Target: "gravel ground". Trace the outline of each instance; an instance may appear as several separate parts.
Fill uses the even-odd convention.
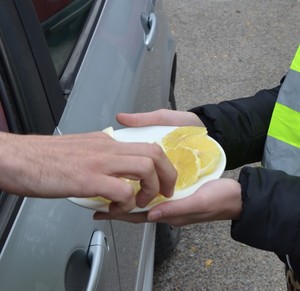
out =
[[[278,84],[281,78],[285,74],[299,42],[299,28],[296,24],[300,11],[300,0],[250,0],[165,0],[165,6],[169,19],[171,28],[177,41],[178,63],[176,90],[178,110],[185,110],[198,105],[239,97],[248,96],[263,88],[270,88]],[[249,247],[232,240],[230,236],[230,222],[215,222],[182,227],[180,241],[172,257],[161,266],[155,269],[154,291],[197,291],[202,290],[263,291],[286,290],[283,271],[283,265],[274,254]],[[225,172],[223,176],[236,178],[238,174],[238,170]]]

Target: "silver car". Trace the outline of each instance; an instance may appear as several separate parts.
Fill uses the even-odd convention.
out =
[[[0,130],[26,134],[63,134],[96,131],[112,126],[116,129],[121,126],[114,120],[117,112],[138,112],[164,108],[176,108],[174,92],[176,69],[176,54],[174,40],[168,28],[162,0],[0,0]],[[6,291],[85,290],[152,290],[153,267],[167,258],[175,247],[179,236],[179,229],[163,224],[136,224],[93,220],[93,211],[76,205],[65,199],[43,199],[23,198],[1,191],[0,199],[0,290]]]

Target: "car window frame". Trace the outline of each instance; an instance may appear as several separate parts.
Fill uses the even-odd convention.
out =
[[[92,8],[88,18],[86,21],[81,33],[78,39],[68,62],[64,70],[60,79],[60,84],[63,91],[66,97],[69,95],[74,85],[76,77],[85,54],[93,34],[95,29],[101,13],[106,2],[106,0],[95,0]]]
[[[66,103],[66,101],[63,95],[55,68],[51,58],[47,43],[39,20],[35,11],[35,9],[31,0],[13,0],[19,19],[21,25],[20,29],[22,29],[32,53],[32,56],[35,62],[45,93],[47,101],[50,107],[52,117],[55,124],[58,124]]]

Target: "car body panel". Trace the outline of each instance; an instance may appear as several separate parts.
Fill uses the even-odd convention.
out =
[[[1,273],[0,290],[7,290],[8,285],[10,290],[64,290],[65,282],[65,271],[70,257],[73,252],[80,249],[86,252],[88,248],[90,240],[94,230],[100,229],[104,232],[109,242],[113,241],[110,225],[110,223],[106,222],[92,221],[93,212],[79,207],[64,199],[40,199],[26,198],[20,210],[17,218],[6,244],[1,253],[0,275]],[[107,259],[111,264],[106,264],[110,269],[101,271],[103,283],[108,282],[115,285],[113,290],[118,290],[118,276],[116,259],[113,244],[110,244],[109,256]],[[101,286],[98,290],[112,290],[110,286],[106,289]],[[86,278],[72,278],[79,281]],[[25,262],[32,262],[29,265]]]
[[[168,106],[168,99],[160,97],[169,95],[170,74],[172,61],[169,55],[174,55],[172,37],[160,31],[166,25],[166,21],[161,14],[161,3],[158,8],[153,7],[152,1],[148,1],[145,6],[145,1],[134,0],[136,1],[124,1],[122,5],[117,1],[107,1],[103,9],[104,12],[100,18],[83,63],[79,71],[72,91],[69,97],[67,106],[60,121],[58,128],[62,134],[67,133],[101,130],[109,126],[117,128],[121,126],[115,122],[115,114],[121,111],[130,112],[151,110]],[[158,35],[157,43],[162,47],[155,47],[152,52],[147,51],[144,40],[145,36],[140,19],[142,14],[148,15],[156,10],[159,18]],[[117,15],[111,16],[117,9]],[[85,112],[91,113],[87,116]],[[168,66],[161,65],[168,63]],[[118,80],[118,86],[115,85]],[[156,76],[152,78],[148,76]]]

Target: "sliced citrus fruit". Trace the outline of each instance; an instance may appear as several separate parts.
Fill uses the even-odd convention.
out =
[[[194,135],[199,136],[206,135],[207,131],[205,127],[189,126],[183,126],[185,127],[180,127],[174,130],[168,134],[163,138],[161,143],[164,149],[170,149],[175,147],[182,141],[186,138]]]
[[[100,196],[96,196],[94,197],[89,197],[87,198],[94,201],[98,201],[104,203],[109,203],[112,201],[110,200],[109,200]]]
[[[188,147],[196,151],[201,161],[201,167],[200,176],[202,176],[211,173],[216,167],[221,155],[221,153],[216,143],[206,135],[196,136],[198,135],[195,135],[187,137],[182,141],[180,142],[178,146],[187,147]]]
[[[200,141],[198,149],[197,148],[199,157],[200,155],[201,163],[201,171],[200,176],[209,174],[213,172],[215,170],[218,163],[221,157],[221,152],[219,148],[215,142],[207,137],[203,137]]]
[[[166,154],[169,159],[177,171],[178,176],[176,182],[175,189],[178,190],[189,187],[195,183],[198,179],[200,171],[200,159],[196,152],[190,148],[180,147],[176,147],[171,149],[166,150]]]
[[[179,128],[178,128],[166,135],[162,140],[161,144],[167,155],[174,166],[177,170],[178,174],[176,189],[179,190],[188,187],[197,182],[199,178],[214,171],[220,159],[221,155],[220,149],[217,145],[211,138],[207,136],[207,131],[205,127],[184,126]]]

